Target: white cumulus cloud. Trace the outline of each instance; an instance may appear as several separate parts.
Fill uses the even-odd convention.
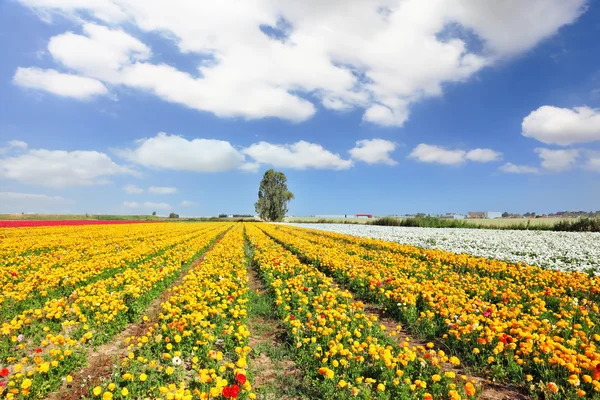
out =
[[[173,187],[167,187],[151,186],[148,188],[148,192],[154,194],[172,194],[177,193],[177,188]]]
[[[396,148],[396,144],[393,142],[381,139],[372,139],[370,140],[360,140],[356,142],[356,146],[348,151],[353,159],[358,160],[370,164],[378,164],[378,163],[390,165],[398,165],[397,161],[393,160],[390,155]]]
[[[347,169],[352,166],[352,161],[342,159],[339,154],[335,154],[325,149],[320,145],[303,141],[299,141],[293,144],[273,144],[262,141],[244,149],[243,153],[251,157],[259,164],[268,164],[278,168],[309,169],[333,169],[338,170]]]
[[[69,205],[73,202],[60,196],[51,196],[43,194],[20,193],[14,192],[0,192],[0,213],[20,213],[24,212],[29,213],[49,213],[55,211],[63,210],[65,206]]]
[[[139,194],[144,192],[144,189],[140,188],[137,186],[133,184],[128,184],[123,187],[123,189],[124,191],[129,194]]]
[[[533,151],[537,153],[541,160],[541,166],[545,169],[557,172],[564,171],[573,168],[580,155],[580,151],[576,149],[563,150],[565,149],[555,150],[544,148],[537,148]]]
[[[34,185],[58,188],[70,186],[82,186],[109,183],[107,177],[124,174],[135,175],[135,171],[125,166],[116,164],[107,154],[95,151],[69,151],[38,149],[32,149],[25,153],[10,157],[0,158],[0,177]]]
[[[7,145],[3,147],[0,147],[0,155],[3,155],[11,151],[16,150],[25,150],[28,148],[28,144],[26,142],[18,140],[10,140]]]
[[[179,203],[179,204],[181,207],[185,207],[194,206],[198,205],[198,203],[193,201],[185,200],[184,200]]]
[[[127,201],[123,202],[124,207],[130,208],[137,209],[135,208],[146,209],[157,209],[166,210],[171,209],[171,205],[168,204],[163,202],[159,203],[151,202],[148,201],[144,202]]]
[[[316,112],[315,101],[332,110],[364,109],[363,120],[385,126],[401,126],[409,117],[411,104],[426,98],[443,95],[443,84],[465,81],[482,69],[502,59],[528,50],[574,21],[586,10],[586,0],[477,0],[385,0],[319,1],[315,0],[249,1],[225,0],[216,1],[162,0],[18,0],[47,18],[50,13],[65,15],[83,23],[82,33],[67,32],[52,38],[48,49],[55,61],[79,74],[152,93],[164,100],[225,117],[261,118],[275,117],[293,121],[305,121]],[[153,63],[150,49],[124,30],[161,35],[175,45],[182,54],[198,56],[197,71],[193,73],[184,72],[175,65]],[[479,39],[484,50],[473,50],[468,42]],[[109,29],[96,24],[101,20]]]
[[[52,69],[26,68],[19,67],[16,72],[13,78],[13,83],[22,87],[34,89],[39,89],[60,96],[74,98],[80,100],[87,100],[95,96],[107,94],[108,90],[104,84],[98,80],[91,78],[72,74],[62,73]]]
[[[497,161],[502,158],[502,153],[500,153],[490,149],[485,149],[477,148],[479,149],[474,149],[467,152],[465,156],[467,160],[478,162],[488,162]]]
[[[537,174],[540,172],[538,168],[530,166],[524,165],[518,165],[508,162],[498,168],[499,170],[506,173],[519,174]]]
[[[586,106],[576,107],[572,109],[555,107],[546,105],[535,110],[522,120],[522,134],[547,144],[567,145],[587,142],[600,141],[600,109],[594,109]]]
[[[445,165],[457,165],[465,163],[466,161],[481,162],[488,162],[497,161],[502,158],[502,154],[491,149],[479,148],[468,151],[457,149],[447,149],[441,146],[425,144],[421,143],[414,148],[409,157],[425,163],[435,163]]]
[[[245,157],[228,142],[220,140],[198,138],[190,140],[180,136],[160,132],[155,137],[138,140],[135,148],[120,151],[119,154],[131,161],[144,166],[153,168],[190,171],[197,172],[219,172],[237,169],[244,163]]]

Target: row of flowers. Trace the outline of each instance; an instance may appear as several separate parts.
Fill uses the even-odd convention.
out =
[[[485,259],[467,258],[448,253],[444,255],[418,252],[407,248],[390,249],[388,244],[369,241],[355,244],[352,237],[330,237],[295,228],[264,226],[263,230],[339,280],[346,283],[359,295],[385,306],[414,331],[442,341],[470,365],[482,369],[496,379],[508,378],[518,383],[528,380],[530,389],[558,399],[584,397],[600,392],[600,332],[598,304],[587,299],[596,289],[594,278],[574,280],[583,276],[542,270],[537,268],[503,263],[504,271],[495,262]],[[536,283],[527,283],[528,277]]]
[[[350,293],[335,286],[332,280],[314,267],[303,263],[293,254],[271,239],[254,225],[248,225],[246,232],[249,241],[254,249],[254,261],[262,278],[270,290],[279,315],[283,319],[287,334],[295,350],[296,361],[324,399],[345,399],[353,397],[364,399],[429,399],[440,398],[463,399],[476,397],[476,386],[466,378],[456,379],[456,372],[442,369],[442,364],[450,362],[456,364],[460,363],[456,357],[449,357],[442,351],[435,351],[432,344],[426,347],[410,347],[407,342],[399,343],[386,334],[385,326],[377,324],[377,317],[365,313],[363,303],[354,301]]]
[[[525,263],[551,269],[566,271],[594,272],[600,276],[600,232],[557,232],[549,231],[447,228],[389,227],[360,224],[302,224],[301,226],[314,228],[319,230],[372,238],[412,245],[422,248],[436,249],[457,254],[471,254],[476,256],[502,260],[512,263]]]
[[[229,231],[206,256],[204,260],[185,276],[182,283],[172,289],[172,294],[162,305],[158,321],[141,334],[127,338],[128,354],[114,370],[112,376],[90,389],[90,396],[107,400],[119,398],[151,398],[162,399],[255,398],[247,373],[248,343],[249,332],[246,324],[247,278],[242,225],[238,225]]]
[[[168,287],[188,264],[219,235],[230,226],[222,224],[196,225],[196,236],[169,249],[123,272],[77,289],[68,297],[50,300],[41,308],[27,311],[8,323],[3,324],[0,336],[0,365],[6,376],[0,377],[0,388],[8,398],[31,395],[38,397],[58,387],[62,378],[66,377],[65,373],[79,366],[85,359],[89,347],[107,341],[125,327],[127,323],[137,319],[149,303]]]
[[[142,225],[132,225],[56,228],[16,229],[7,229],[2,233],[3,239],[0,243],[0,285],[3,289],[0,295],[0,321],[9,320],[22,311],[42,304],[50,299],[68,295],[76,288],[95,280],[109,277],[157,253],[198,235],[198,229],[186,224],[172,226],[165,224],[154,224]]]

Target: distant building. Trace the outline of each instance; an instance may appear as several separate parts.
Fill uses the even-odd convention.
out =
[[[481,219],[488,219],[501,218],[503,213],[499,212],[494,212],[490,211],[486,212],[482,211],[473,212],[469,211],[468,214],[468,218]]]
[[[373,215],[371,214],[356,214],[355,217],[358,218],[373,218]]]
[[[468,214],[468,218],[477,218],[481,219],[486,218],[486,212],[482,212],[476,211],[478,212],[473,212],[469,211]]]

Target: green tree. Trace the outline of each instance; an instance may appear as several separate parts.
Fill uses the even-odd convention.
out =
[[[295,196],[287,189],[287,179],[284,173],[271,169],[266,171],[260,184],[258,195],[258,200],[255,204],[255,209],[261,219],[271,221],[279,221],[283,219],[288,210],[287,205]]]

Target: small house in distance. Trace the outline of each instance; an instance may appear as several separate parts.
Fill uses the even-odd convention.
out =
[[[488,219],[501,218],[503,213],[499,212],[487,211],[488,212],[483,211],[479,211],[473,212],[469,211],[467,216],[468,218],[481,219]]]
[[[373,218],[373,215],[371,214],[356,214],[355,217],[358,218]]]

